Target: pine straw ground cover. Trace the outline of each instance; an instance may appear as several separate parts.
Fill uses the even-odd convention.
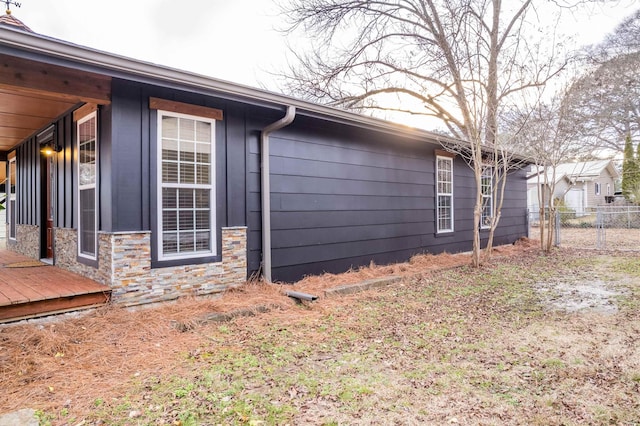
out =
[[[283,287],[255,283],[246,285],[215,300],[187,300],[134,311],[109,307],[76,317],[0,327],[0,413],[26,407],[38,409],[42,424],[94,425],[325,424],[640,424],[640,262],[637,255],[559,250],[545,257],[527,241],[513,247],[498,247],[498,256],[480,270],[467,267],[468,255],[423,256],[401,265],[365,268],[345,274],[310,278],[294,285],[293,290],[321,293],[322,289],[386,274],[404,275],[402,281],[391,286],[345,297],[321,298],[314,303],[297,304],[282,294]],[[184,332],[173,325],[213,313],[260,305],[272,307],[270,312],[223,323],[195,323]],[[563,309],[562,300],[577,295],[587,300],[586,309]],[[609,296],[604,305],[584,291],[584,287]]]

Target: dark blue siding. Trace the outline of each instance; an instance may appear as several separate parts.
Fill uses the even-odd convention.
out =
[[[475,187],[472,171],[461,158],[454,159],[454,189],[455,233],[435,234],[435,151],[441,147],[435,142],[404,139],[398,136],[326,124],[299,115],[292,125],[271,135],[271,180],[273,272],[273,280],[289,282],[299,279],[305,275],[344,271],[372,262],[383,264],[407,260],[414,254],[467,251],[471,249]],[[496,234],[496,243],[510,243],[525,233],[525,181],[514,176],[509,184],[502,222]],[[250,147],[249,180],[250,269],[257,269],[260,261],[260,194],[259,147],[256,140]]]
[[[433,141],[412,139],[307,117],[301,112],[291,125],[271,135],[271,179],[273,274],[275,280],[290,282],[309,274],[343,271],[373,262],[383,264],[407,260],[414,254],[467,251],[471,249],[475,187],[472,171],[461,158],[454,159],[454,191],[455,233],[435,234],[435,159],[439,144]],[[112,103],[99,111],[100,148],[100,230],[110,232],[151,230],[154,243],[157,215],[156,112],[148,109],[149,96],[221,109],[225,118],[216,123],[216,162],[217,234],[225,226],[248,226],[248,273],[259,270],[262,254],[260,187],[260,132],[267,125],[282,117],[283,111],[227,100],[217,97],[121,80],[114,77],[112,84]],[[76,227],[76,201],[75,132],[72,116],[68,114],[56,121],[56,139],[63,150],[57,157],[58,189],[56,227]],[[34,137],[18,147],[19,195],[19,223],[40,224],[40,153]],[[496,244],[510,243],[525,234],[526,182],[522,171],[510,176],[501,223],[495,237]]]

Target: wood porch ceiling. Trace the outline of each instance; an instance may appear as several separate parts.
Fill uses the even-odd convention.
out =
[[[0,55],[0,152],[8,152],[25,139],[63,114],[75,105],[82,103],[109,104],[111,95],[111,81],[110,77],[5,55]]]

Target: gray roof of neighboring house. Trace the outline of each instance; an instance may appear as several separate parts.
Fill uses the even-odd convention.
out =
[[[565,163],[556,166],[555,175],[555,183],[564,178],[572,182],[591,180],[601,175],[604,170],[608,169],[611,176],[614,179],[620,176],[620,174],[609,158],[604,160],[597,160],[581,162]],[[544,171],[540,167],[538,171],[534,170],[527,176],[529,182],[536,181],[538,175]],[[547,172],[547,181],[551,181],[553,174],[553,170],[549,169]]]

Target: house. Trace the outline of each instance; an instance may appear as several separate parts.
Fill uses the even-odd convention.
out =
[[[343,271],[373,262],[380,264],[403,261],[418,253],[457,252],[471,250],[475,193],[474,175],[463,159],[443,150],[436,134],[180,70],[155,65],[36,34],[13,23],[0,24],[0,161],[6,161],[9,207],[7,214],[8,248],[36,259],[42,259],[111,287],[113,302],[127,305],[166,300],[187,294],[213,294],[259,274],[272,281],[292,282],[306,275]],[[512,243],[526,233],[526,173],[523,169],[510,176],[500,224],[495,237],[496,244]]]
[[[563,200],[566,206],[575,211],[577,215],[584,215],[591,208],[613,202],[616,180],[621,177],[612,160],[600,160],[566,163],[558,165],[555,170],[555,189],[553,194],[554,198]],[[543,186],[545,181],[542,170],[537,171],[534,167],[527,177],[527,194],[529,210],[536,213],[539,209],[538,186]],[[553,170],[547,170],[546,182],[553,182]]]

